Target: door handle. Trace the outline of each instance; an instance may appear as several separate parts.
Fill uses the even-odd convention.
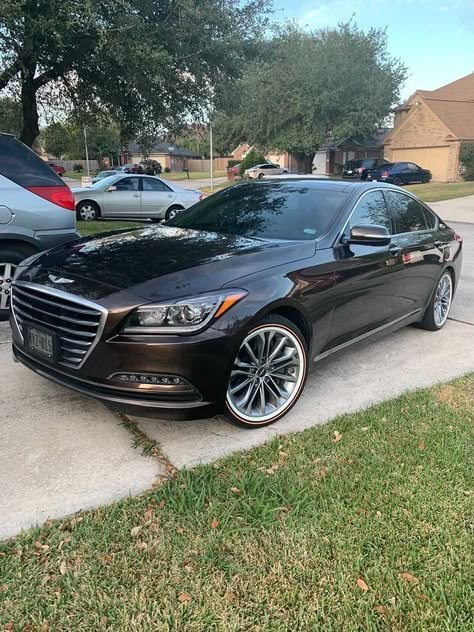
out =
[[[141,196],[140,195],[139,193],[135,193],[134,195],[133,193],[133,197],[137,198]]]
[[[438,248],[442,248],[446,247],[447,243],[442,241],[437,240],[435,241],[434,242],[434,246]]]
[[[394,256],[396,256],[402,252],[402,247],[397,246],[393,245],[394,246],[390,246],[389,249],[390,253]]]

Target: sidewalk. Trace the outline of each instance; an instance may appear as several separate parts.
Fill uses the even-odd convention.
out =
[[[474,195],[442,201],[429,203],[429,206],[433,208],[446,222],[453,222],[474,223]]]

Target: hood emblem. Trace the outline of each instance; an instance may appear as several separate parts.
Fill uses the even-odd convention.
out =
[[[50,281],[56,284],[69,284],[74,283],[74,280],[62,277],[49,274],[48,277]]]

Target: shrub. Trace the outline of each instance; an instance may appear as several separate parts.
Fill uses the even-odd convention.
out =
[[[461,163],[463,168],[462,173],[464,180],[474,180],[474,143],[463,142],[461,146],[459,157]]]
[[[243,176],[246,169],[248,169],[256,165],[266,162],[264,155],[260,152],[252,148],[240,164],[240,175]]]
[[[171,171],[170,167],[165,167],[164,172],[166,173],[170,173]]]
[[[227,165],[228,168],[231,168],[241,163],[240,162],[240,161],[232,159],[229,159]]]
[[[83,165],[80,163],[75,163],[73,166],[73,172],[79,173],[83,171]]]

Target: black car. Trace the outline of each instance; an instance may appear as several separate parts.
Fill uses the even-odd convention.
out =
[[[414,163],[408,162],[397,162],[393,163],[389,163],[378,169],[369,172],[367,180],[386,182],[397,185],[416,183],[428,183],[432,177],[431,171],[422,168]]]
[[[390,185],[304,179],[239,183],[201,201],[163,225],[129,229],[78,240],[30,259],[19,267],[13,286],[12,305],[13,353],[21,362],[39,374],[82,393],[117,403],[187,411],[190,416],[202,415],[223,405],[231,419],[246,426],[257,427],[272,423],[289,411],[301,394],[311,362],[374,335],[414,323],[433,331],[441,329],[446,321],[461,268],[462,239],[415,196]]]
[[[375,169],[381,168],[385,165],[389,164],[388,161],[382,158],[365,158],[367,159],[350,160],[344,165],[342,174],[344,178],[366,180],[369,172]]]

